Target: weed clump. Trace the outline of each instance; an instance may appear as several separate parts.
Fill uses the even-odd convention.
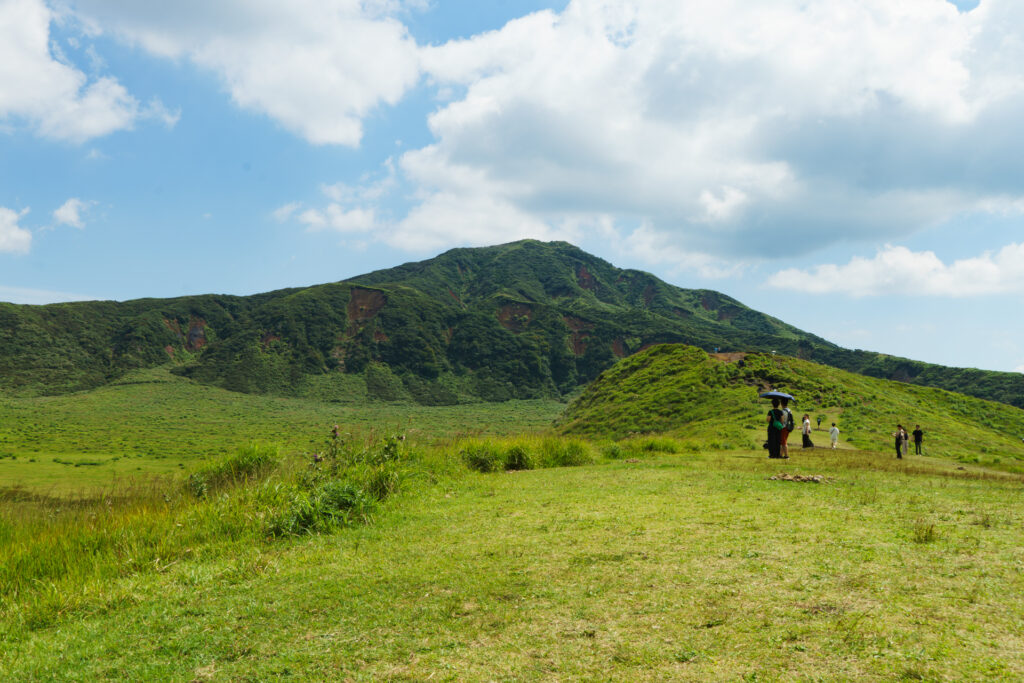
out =
[[[278,465],[280,461],[279,447],[253,443],[239,448],[234,455],[222,460],[202,467],[189,475],[185,482],[185,488],[197,498],[205,498],[210,491],[254,479],[266,473]]]
[[[269,516],[266,526],[268,536],[277,537],[329,532],[335,529],[368,521],[377,504],[397,492],[401,483],[400,465],[407,457],[403,436],[391,435],[377,442],[359,445],[346,441],[336,424],[325,448],[312,456],[307,469],[296,477],[295,482],[276,495],[280,498],[273,507],[277,510]]]

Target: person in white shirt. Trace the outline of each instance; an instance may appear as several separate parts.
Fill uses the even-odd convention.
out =
[[[834,421],[830,430],[831,448],[836,450],[839,434],[839,430]]]
[[[809,414],[804,414],[802,421],[802,435],[803,439],[802,448],[813,448],[814,445],[810,437],[811,429],[811,423]]]

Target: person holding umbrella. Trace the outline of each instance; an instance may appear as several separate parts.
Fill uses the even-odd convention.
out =
[[[767,414],[767,442],[769,453],[769,458],[785,458],[789,456],[782,454],[782,440],[786,425],[786,412],[779,407],[781,398],[792,399],[792,395],[772,391],[759,394],[763,398],[771,398],[772,407]]]

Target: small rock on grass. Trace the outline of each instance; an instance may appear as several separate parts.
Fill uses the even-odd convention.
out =
[[[831,483],[830,479],[821,475],[806,475],[782,473],[768,477],[769,480],[798,482],[805,483]]]

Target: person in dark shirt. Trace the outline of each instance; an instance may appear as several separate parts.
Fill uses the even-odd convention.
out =
[[[923,431],[921,430],[920,425],[916,425],[915,429],[912,433],[915,446],[915,454],[921,455],[922,451]]]
[[[781,453],[782,445],[782,435],[785,430],[774,426],[778,423],[785,424],[785,412],[779,408],[779,399],[773,397],[771,401],[772,403],[772,408],[767,414],[767,441],[769,454],[769,458],[781,458],[786,457]]]

